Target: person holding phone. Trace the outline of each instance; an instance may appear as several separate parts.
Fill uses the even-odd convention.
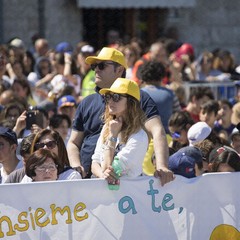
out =
[[[27,111],[22,112],[22,114],[18,117],[15,125],[13,129],[16,133],[19,138],[27,136],[32,133],[36,133],[48,127],[49,126],[49,122],[48,113],[43,109],[39,107],[32,107],[34,108],[31,108]]]

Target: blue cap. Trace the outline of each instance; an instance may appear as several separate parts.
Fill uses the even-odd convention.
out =
[[[70,95],[66,95],[62,97],[58,100],[58,108],[69,106],[74,106],[76,105],[76,101],[74,97]]]
[[[57,44],[56,49],[55,47],[56,52],[61,53],[66,53],[64,52],[69,53],[71,54],[73,52],[73,48],[71,44],[67,42],[59,42],[61,43]]]
[[[202,161],[202,155],[201,151],[197,148],[192,146],[188,146],[182,148],[175,153],[169,157],[169,169],[175,173],[173,174],[177,174],[183,176],[187,178],[191,178],[195,177],[195,163],[203,162]]]
[[[17,136],[15,132],[11,129],[7,127],[0,127],[0,136],[2,136],[8,139],[18,145]]]

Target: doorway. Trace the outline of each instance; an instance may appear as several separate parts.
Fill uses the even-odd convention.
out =
[[[151,43],[164,36],[166,28],[166,21],[168,14],[168,9],[162,8],[150,9],[83,9],[83,40],[88,42],[96,48],[94,49],[99,49],[109,44],[107,36],[110,31],[114,31],[119,33],[119,36],[124,45],[129,42],[131,38],[136,37],[141,39],[144,43],[144,45],[150,45]]]

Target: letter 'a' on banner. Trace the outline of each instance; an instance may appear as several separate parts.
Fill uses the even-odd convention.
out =
[[[240,239],[240,206],[239,202],[240,192],[238,185],[240,181],[240,173],[213,173],[190,179],[179,176],[173,181],[161,187],[159,180],[153,177],[141,177],[134,179],[122,179],[119,191],[110,191],[106,181],[101,179],[29,183],[25,184],[6,184],[0,186],[1,195],[0,208],[0,239],[9,240],[31,240],[36,239],[40,240],[61,239],[67,240],[122,239],[185,239],[194,240],[199,239],[222,240],[231,240]]]

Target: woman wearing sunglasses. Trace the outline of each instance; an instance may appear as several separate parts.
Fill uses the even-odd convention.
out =
[[[59,160],[59,167],[58,165],[59,175],[58,180],[66,180],[77,179],[81,179],[81,177],[80,173],[70,167],[69,161],[66,149],[64,142],[59,133],[53,130],[48,129],[44,129],[37,133],[32,143],[31,150],[31,154],[40,149],[47,149],[49,150],[58,156]],[[23,182],[29,182],[29,180],[25,176],[22,181]]]
[[[171,115],[171,116],[168,122],[168,126],[172,140],[169,144],[169,147],[173,149],[174,151],[178,151],[181,148],[189,145],[189,143],[187,135],[188,129],[194,124],[194,120],[191,117],[189,113],[185,111],[180,111],[182,112],[177,112]]]
[[[140,91],[138,85],[133,81],[123,78],[118,78],[109,89],[105,88],[101,89],[100,93],[104,98],[106,102],[106,108],[103,117],[104,125],[97,143],[95,151],[92,157],[92,173],[97,177],[107,179],[109,183],[117,180],[116,176],[113,169],[112,164],[114,157],[117,156],[119,160],[122,170],[122,176],[127,177],[136,177],[141,175],[142,171],[142,163],[148,147],[149,139],[144,127],[145,115],[140,106]]]
[[[59,164],[59,160],[56,154],[51,151],[50,150],[41,148],[33,153],[29,158],[26,163],[26,175],[31,178],[33,182],[40,181],[54,181],[58,179]]]

